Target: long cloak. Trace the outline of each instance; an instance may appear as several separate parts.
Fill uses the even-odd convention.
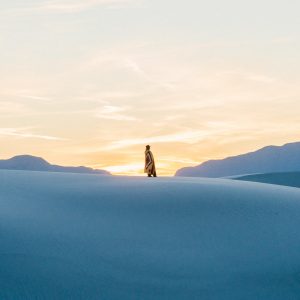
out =
[[[145,153],[145,164],[144,173],[146,173],[151,175],[155,175],[156,173],[156,171],[154,157],[151,151],[150,150],[146,150]]]

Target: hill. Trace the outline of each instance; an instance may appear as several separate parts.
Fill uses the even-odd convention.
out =
[[[299,270],[300,262],[300,217],[300,189],[223,179],[181,178],[144,178],[103,176],[57,173],[41,173],[0,170],[0,222],[1,234],[0,257],[0,299],[49,299],[170,300],[194,299],[225,300],[239,299],[248,300],[266,300],[298,299],[300,292]]]
[[[196,177],[220,177],[251,174],[262,173],[268,173],[287,172],[300,171],[300,142],[295,143],[290,143],[283,146],[268,146],[257,151],[224,159],[220,160],[211,160],[195,167],[182,168],[176,172],[175,176]]]
[[[10,159],[4,160],[0,160],[0,169],[13,170],[22,170],[39,171],[56,172],[79,173],[99,174],[104,175],[110,175],[108,171],[102,170],[97,170],[90,168],[81,166],[79,167],[67,167],[55,165],[52,165],[42,158],[28,155],[19,155],[21,156],[16,156]]]

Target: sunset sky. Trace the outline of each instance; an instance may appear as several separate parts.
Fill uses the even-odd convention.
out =
[[[80,0],[1,0],[0,8],[0,158],[4,159],[21,154],[39,155],[52,163],[64,165],[82,165],[109,170],[114,174],[138,175],[143,173],[144,147],[149,143],[157,160],[158,175],[172,175],[180,167],[196,165],[209,159],[216,159],[252,151],[270,144],[281,145],[288,142],[300,141],[300,0],[254,0],[250,1],[232,0]]]

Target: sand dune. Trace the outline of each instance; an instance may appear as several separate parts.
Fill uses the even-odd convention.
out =
[[[300,291],[299,271],[300,267],[300,189],[222,179],[180,178],[137,178],[38,172],[4,171],[0,173],[0,299],[117,299],[128,300],[167,299],[266,300],[299,299]]]
[[[256,174],[237,177],[233,179],[239,180],[257,182],[273,184],[287,186],[296,187],[300,187],[300,172],[287,172],[283,173],[276,173]]]

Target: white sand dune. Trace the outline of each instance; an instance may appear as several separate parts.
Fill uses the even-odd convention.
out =
[[[111,299],[133,300],[164,299],[265,300],[300,299],[300,189],[222,179],[180,178],[135,178],[13,171],[0,171],[0,299]]]
[[[273,184],[288,186],[296,187],[300,187],[300,172],[282,172],[280,173],[272,173],[260,174],[256,174],[241,176],[237,176],[232,179],[247,181],[266,183]]]

